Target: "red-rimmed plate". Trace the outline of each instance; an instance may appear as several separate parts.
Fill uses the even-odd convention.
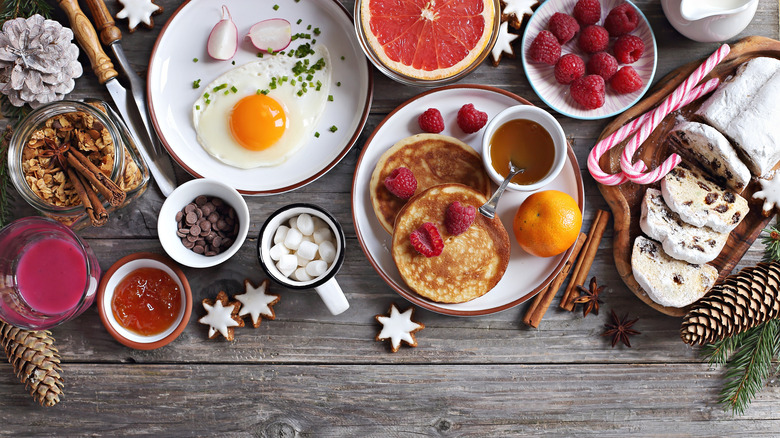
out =
[[[487,113],[490,118],[511,106],[531,103],[516,95],[490,86],[466,85],[454,85],[433,90],[414,97],[397,108],[381,122],[371,135],[364,146],[354,175],[352,193],[353,218],[358,239],[370,263],[389,286],[409,301],[422,307],[439,313],[458,316],[476,316],[494,313],[513,307],[531,298],[553,279],[568,258],[571,250],[559,256],[548,258],[538,258],[524,252],[517,244],[512,234],[512,221],[517,208],[530,193],[507,191],[502,197],[497,214],[509,232],[512,244],[509,265],[505,274],[498,284],[485,295],[469,302],[453,304],[444,304],[431,301],[418,295],[408,288],[400,276],[391,256],[392,236],[386,232],[376,218],[371,204],[369,190],[371,175],[380,156],[398,140],[421,132],[417,123],[418,115],[429,108],[438,108],[443,115],[446,128],[443,134],[458,138],[480,151],[483,130],[473,134],[464,134],[456,124],[456,113],[464,103],[472,103],[478,109]],[[542,190],[555,189],[568,193],[577,201],[580,208],[584,209],[583,183],[575,155],[569,145],[567,161],[561,174],[550,184]]]
[[[373,86],[372,71],[356,38],[350,14],[337,0],[295,2],[291,0],[278,2],[278,8],[274,9],[275,3],[252,0],[226,0],[222,2],[207,0],[190,0],[178,8],[160,33],[151,55],[148,72],[148,101],[153,124],[165,147],[177,163],[194,176],[212,178],[227,184],[244,194],[266,195],[290,191],[316,180],[339,162],[355,143],[365,123],[371,104]],[[330,90],[333,100],[328,102],[315,130],[320,137],[312,136],[304,146],[284,163],[276,166],[241,169],[225,164],[208,154],[199,144],[192,120],[192,106],[204,89],[193,89],[193,81],[199,80],[204,86],[232,68],[257,60],[258,50],[244,37],[253,24],[269,18],[285,18],[292,24],[292,33],[307,33],[329,49],[332,69]],[[239,48],[232,61],[214,61],[206,53],[207,39],[212,28],[221,18],[223,4],[228,7],[239,32]],[[286,50],[292,49],[308,40],[298,38]]]

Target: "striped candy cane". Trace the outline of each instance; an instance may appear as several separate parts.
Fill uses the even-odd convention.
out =
[[[679,157],[675,154],[668,158],[658,169],[645,173],[648,167],[640,160],[634,165],[631,161],[638,148],[663,119],[667,115],[672,112],[713,90],[720,81],[713,79],[698,87],[694,87],[707,74],[729,53],[730,49],[728,45],[723,45],[714,53],[686,79],[683,83],[654,110],[646,113],[622,127],[596,145],[588,156],[588,168],[596,181],[605,185],[618,185],[630,180],[640,184],[647,184],[657,181],[679,163]],[[607,174],[600,169],[598,162],[600,158],[604,153],[624,140],[630,135],[637,132],[625,148],[621,158],[621,172],[616,174]]]

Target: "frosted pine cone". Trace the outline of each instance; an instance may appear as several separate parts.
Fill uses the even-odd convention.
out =
[[[49,20],[37,14],[29,18],[17,18],[5,22],[0,33],[0,93],[6,95],[13,106],[21,106],[28,103],[34,108],[46,103],[60,100],[75,87],[74,79],[82,75],[82,67],[77,58],[79,53],[78,47],[72,43],[73,35],[72,31],[53,20]]]

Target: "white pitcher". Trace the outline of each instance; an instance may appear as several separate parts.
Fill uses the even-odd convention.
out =
[[[662,0],[662,8],[667,18],[674,28],[686,37],[699,42],[721,42],[733,37],[745,29],[752,19],[757,8],[759,0]]]

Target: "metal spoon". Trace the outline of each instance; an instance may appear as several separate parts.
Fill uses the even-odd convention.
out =
[[[495,216],[496,209],[500,198],[511,180],[516,175],[524,172],[526,168],[520,168],[514,165],[514,164],[510,159],[509,166],[510,172],[498,188],[487,202],[478,209],[479,213],[492,220]]]

